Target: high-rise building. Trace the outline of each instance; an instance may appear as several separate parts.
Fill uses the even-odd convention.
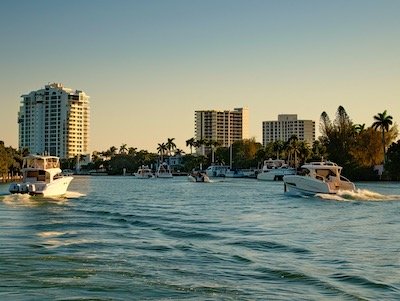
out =
[[[233,142],[249,138],[249,114],[247,108],[236,108],[232,111],[226,110],[222,111],[218,110],[207,110],[195,111],[195,139],[199,141],[201,140],[210,141],[218,141],[220,145],[226,147],[230,146]],[[204,149],[199,147],[196,152],[202,153]]]
[[[263,133],[263,145],[265,146],[269,143],[275,141],[280,140],[285,142],[295,134],[300,141],[305,141],[311,144],[315,141],[315,121],[309,120],[298,120],[296,114],[282,114],[278,116],[278,121],[265,121],[262,123]]]
[[[20,110],[18,114],[19,132],[19,148],[28,148],[31,153],[46,154],[57,156],[64,158],[69,158],[79,155],[85,155],[89,153],[89,122],[90,118],[89,109],[89,96],[82,91],[66,88],[60,83],[45,84],[45,88],[22,95]]]

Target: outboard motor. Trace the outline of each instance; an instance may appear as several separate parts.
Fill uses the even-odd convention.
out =
[[[19,188],[21,188],[20,184],[14,183],[13,183],[10,185],[9,192],[14,194],[15,193],[20,193],[21,189]]]
[[[28,184],[24,183],[20,184],[20,188],[19,186],[20,192],[18,193],[26,193],[30,192],[28,190]]]
[[[27,186],[29,193],[34,193],[36,191],[36,187],[35,184],[28,184],[28,188]]]

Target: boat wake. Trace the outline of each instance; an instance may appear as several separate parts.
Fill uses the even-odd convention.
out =
[[[64,198],[69,199],[74,199],[84,197],[87,195],[85,194],[83,194],[79,192],[73,191],[67,191],[65,195],[64,194]]]
[[[47,202],[62,205],[68,202],[69,199],[77,199],[86,195],[78,192],[68,191],[65,195],[62,196],[52,197],[32,196],[28,194],[6,194],[0,195],[0,201],[8,205],[36,206],[43,203]]]
[[[336,194],[316,194],[315,196],[325,200],[346,201],[400,201],[400,195],[384,195],[379,193],[364,189],[357,189],[354,191],[350,191],[346,190],[340,191]]]

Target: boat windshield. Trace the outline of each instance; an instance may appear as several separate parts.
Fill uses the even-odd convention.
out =
[[[59,162],[58,158],[46,158],[46,169],[55,168],[59,168]]]
[[[26,158],[24,161],[23,167],[26,168],[43,169],[44,169],[45,162],[43,158]]]
[[[59,167],[59,159],[54,157],[55,158],[49,157],[51,158],[43,158],[29,157],[24,159],[23,168],[42,169],[60,168]]]
[[[335,177],[336,175],[332,170],[328,169],[316,169],[315,171],[317,175],[322,176],[324,178],[329,178],[327,177],[331,176]]]

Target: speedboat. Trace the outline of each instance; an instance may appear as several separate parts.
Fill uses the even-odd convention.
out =
[[[141,179],[145,179],[154,178],[154,176],[150,168],[147,166],[142,165],[138,170],[136,173],[134,173],[135,178]]]
[[[206,173],[200,172],[195,172],[189,175],[188,174],[188,179],[193,182],[208,183],[210,182],[210,178],[208,177]]]
[[[257,174],[257,179],[259,180],[272,181],[283,180],[283,177],[287,175],[293,175],[297,174],[295,168],[292,168],[287,165],[284,160],[277,159],[273,160],[274,159],[268,159],[270,160],[265,160],[263,166],[262,171]]]
[[[346,190],[355,191],[355,185],[348,179],[341,175],[342,168],[335,163],[327,161],[328,162],[312,162],[302,166],[303,172],[299,175],[286,175],[283,177],[285,193],[286,192],[293,194],[314,195],[318,193],[327,194],[335,194],[342,190]]]
[[[22,169],[23,178],[22,183],[11,183],[9,190],[13,194],[17,193],[35,195],[40,195],[45,197],[54,196],[59,196],[65,194],[69,185],[73,178],[72,176],[62,174],[62,170],[60,168],[60,162],[58,157],[48,156],[31,155],[24,158]]]
[[[157,171],[156,176],[158,178],[173,178],[173,176],[169,167],[167,163],[163,162],[165,163],[160,164],[160,165]]]

